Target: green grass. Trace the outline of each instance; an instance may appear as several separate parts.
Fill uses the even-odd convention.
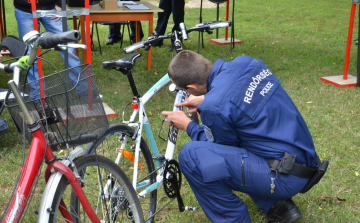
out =
[[[208,42],[215,37],[215,33],[211,35],[204,34],[205,48],[200,48],[200,53],[214,63],[218,58],[229,61],[240,55],[248,55],[264,61],[281,82],[305,119],[313,137],[317,152],[321,159],[328,159],[330,163],[329,169],[320,183],[307,193],[297,195],[293,199],[300,208],[304,216],[301,222],[360,222],[359,203],[360,186],[359,141],[360,134],[358,122],[360,99],[358,88],[340,89],[321,82],[320,77],[343,74],[345,53],[350,14],[351,2],[343,0],[337,1],[309,1],[272,0],[266,1],[255,0],[251,1],[237,1],[235,9],[235,38],[244,41],[242,45],[237,45],[229,55],[229,46],[219,46]],[[106,46],[108,27],[103,25],[100,29],[100,36],[103,55],[98,52],[92,52],[93,69],[96,77],[99,92],[104,96],[103,101],[109,104],[119,116],[110,120],[111,124],[121,122],[121,113],[125,104],[131,101],[131,93],[126,77],[118,72],[103,70],[101,63],[106,60],[121,58],[125,55],[118,45]],[[21,164],[22,154],[22,140],[10,118],[7,110],[1,115],[10,123],[6,133],[0,137],[0,192],[0,213],[4,209],[11,193]],[[141,95],[166,73],[168,64],[171,60],[171,54],[166,52],[170,44],[168,40],[162,48],[153,48],[152,69],[146,70],[147,53],[142,51],[143,57],[137,60],[134,76]],[[165,86],[147,105],[147,111],[154,134],[158,131],[162,118],[160,112],[164,110],[171,110],[174,97]],[[210,222],[201,209],[195,213],[178,213],[177,202],[173,202],[156,217],[157,222]],[[44,184],[42,178],[24,222],[34,222],[36,217],[33,211],[37,209]],[[238,194],[247,204],[253,222],[264,222],[262,214],[247,195]],[[11,0],[6,2],[8,34],[17,35],[17,29]],[[199,206],[194,195],[186,181],[184,179],[181,192],[185,204]],[[185,23],[188,28],[199,22],[199,9],[186,8]],[[357,48],[353,44],[351,51],[349,74],[356,76]],[[197,51],[197,33],[191,33],[185,45],[190,50]],[[203,21],[216,20],[216,8],[203,10]],[[62,62],[57,52],[43,56],[61,67]],[[182,131],[176,148],[180,150],[182,145],[190,140]],[[11,78],[11,74],[0,73],[0,86],[5,86],[7,81]],[[161,192],[158,197],[159,205],[169,201]],[[353,38],[357,39],[358,15],[356,15]],[[225,20],[225,7],[220,7],[220,19]],[[124,45],[129,45],[127,33],[125,33]],[[164,153],[164,144],[159,142],[160,151]],[[173,23],[170,17],[168,31],[172,29]],[[143,30],[147,30],[148,24],[143,21]],[[220,37],[224,36],[224,31],[220,30]],[[49,73],[53,73],[49,68],[44,68]],[[324,201],[325,196],[333,198]],[[347,199],[341,202],[336,198]],[[153,25],[156,26],[156,14]]]

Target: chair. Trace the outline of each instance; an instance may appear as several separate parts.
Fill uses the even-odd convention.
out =
[[[93,34],[93,30],[95,26],[97,37],[98,45],[100,54],[102,55],[101,48],[100,39],[99,41],[98,26],[97,28],[98,23],[102,25],[109,25],[120,24],[121,27],[122,25],[122,34],[124,37],[124,30],[126,25],[127,27],[128,33],[131,45],[132,43],[130,36],[130,22],[126,21],[118,21],[116,22],[92,22],[91,40],[91,50],[93,51],[97,51],[94,49]],[[120,48],[121,48],[123,43],[123,39],[121,39],[120,42]]]

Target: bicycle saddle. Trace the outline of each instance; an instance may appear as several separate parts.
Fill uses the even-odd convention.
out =
[[[133,53],[124,58],[108,61],[103,62],[103,68],[108,70],[116,68],[116,67],[124,69],[133,69],[135,62],[136,59],[141,57],[143,55],[140,53]]]
[[[8,35],[4,37],[1,42],[0,48],[5,48],[10,51],[10,52],[13,56],[14,57],[20,57],[25,55],[27,47],[25,43],[20,39],[17,37],[10,35]]]

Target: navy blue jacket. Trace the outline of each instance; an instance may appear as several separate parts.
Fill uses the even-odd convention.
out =
[[[313,141],[311,135],[305,122],[292,100],[281,85],[279,80],[261,60],[257,60],[248,56],[240,56],[229,62],[218,59],[213,66],[207,82],[207,92],[204,101],[199,105],[197,109],[201,116],[202,126],[191,121],[187,127],[187,132],[193,141],[210,141],[219,144],[227,145],[244,148],[250,152],[266,159],[276,159],[281,160],[285,152],[297,155],[296,162],[310,166],[315,166],[317,162],[317,157]]]

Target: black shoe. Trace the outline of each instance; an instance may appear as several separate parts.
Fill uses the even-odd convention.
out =
[[[112,44],[116,43],[120,41],[120,38],[119,40],[109,39],[109,41],[104,44],[107,45],[114,45]]]
[[[174,47],[172,46],[166,51],[169,52],[173,52],[174,51]]]
[[[267,219],[268,223],[290,223],[295,222],[301,219],[303,215],[302,214],[299,209],[292,200],[293,199],[289,198],[287,199],[282,199],[277,202],[272,206],[267,215]]]

